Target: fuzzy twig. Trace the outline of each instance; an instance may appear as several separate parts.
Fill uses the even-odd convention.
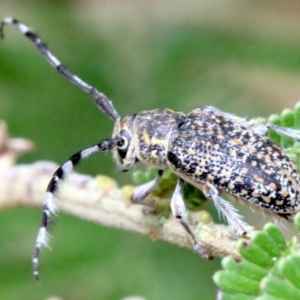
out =
[[[132,204],[124,196],[123,190],[118,188],[113,180],[104,176],[99,176],[95,178],[83,175],[74,174],[62,185],[59,199],[56,204],[59,210],[103,225],[132,231],[147,235],[154,239],[161,239],[182,246],[192,248],[192,244],[189,236],[180,224],[171,216],[167,218],[157,215],[144,215],[142,206]],[[4,172],[0,173],[0,209],[16,206],[25,206],[42,207],[43,203],[43,198],[46,187],[53,173],[58,168],[56,164],[49,162],[39,162],[29,165],[20,165],[12,167]],[[231,230],[226,226],[213,224],[205,210],[197,213],[191,213],[190,217],[194,219],[195,227],[199,240],[210,256],[224,256],[230,254],[237,256],[235,248],[236,240]]]

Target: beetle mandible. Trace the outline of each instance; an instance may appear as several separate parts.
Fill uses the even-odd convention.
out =
[[[187,182],[202,190],[205,196],[213,201],[216,207],[225,217],[239,235],[247,234],[247,225],[231,203],[221,197],[219,193],[223,192],[243,202],[254,206],[281,218],[290,221],[295,213],[300,210],[300,178],[295,166],[289,157],[265,135],[269,129],[299,139],[300,135],[299,131],[279,127],[268,123],[257,127],[246,120],[224,112],[210,106],[197,108],[186,114],[168,109],[157,109],[150,111],[143,111],[123,118],[118,115],[112,103],[105,95],[76,76],[54,56],[36,34],[24,24],[13,18],[5,17],[0,25],[0,34],[2,38],[5,24],[12,24],[25,36],[32,41],[47,60],[56,70],[74,84],[92,96],[97,107],[110,117],[115,123],[112,137],[76,153],[56,170],[47,188],[44,203],[42,222],[36,241],[33,259],[33,270],[35,279],[39,280],[38,268],[40,249],[47,239],[46,230],[49,224],[51,215],[55,213],[54,199],[57,193],[60,183],[74,168],[81,160],[94,153],[112,150],[117,166],[120,170],[125,171],[132,169],[137,162],[153,167],[158,170],[156,177],[151,181],[135,188],[132,195],[133,202],[142,202],[151,192],[159,181],[165,169],[171,169],[178,177],[177,185],[171,199],[171,211],[188,232],[194,243],[194,249],[204,256],[206,255],[198,244],[186,216],[187,211],[183,198],[183,183]]]

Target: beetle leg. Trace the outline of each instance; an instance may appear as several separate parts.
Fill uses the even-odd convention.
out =
[[[272,130],[281,135],[286,135],[284,136],[290,137],[297,140],[300,140],[300,130],[296,129],[289,128],[278,126],[274,124],[270,123],[255,125],[249,121],[249,124],[256,133],[262,136],[265,136],[268,130]]]
[[[214,204],[219,212],[223,214],[223,215],[231,226],[232,226],[239,236],[246,235],[247,235],[247,228],[246,230],[247,225],[243,220],[242,222],[243,217],[237,213],[237,209],[233,207],[231,203],[219,196],[219,191],[212,184],[208,183],[206,183],[203,188],[203,192],[206,197],[212,200],[213,200]]]
[[[201,257],[205,258],[209,258],[209,257],[206,252],[199,244],[190,226],[188,219],[187,209],[183,198],[183,187],[184,181],[180,178],[179,178],[174,192],[171,199],[171,209],[172,213],[176,218],[183,226],[189,234],[191,236],[193,243],[193,248]]]
[[[300,130],[288,128],[282,127],[269,123],[265,125],[267,128],[272,130],[279,134],[281,134],[290,137],[294,139],[296,139],[300,140]]]
[[[133,203],[142,204],[144,203],[145,205],[145,201],[143,201],[153,190],[158,183],[161,178],[163,174],[163,170],[159,170],[155,178],[149,182],[146,183],[136,187],[133,192],[131,198],[131,199]]]
[[[255,125],[253,126],[253,130],[258,134],[262,136],[266,135],[266,134],[268,130],[272,130],[281,135],[286,135],[284,136],[290,137],[297,140],[300,140],[300,130],[296,129],[288,128],[275,125],[271,123],[266,123],[268,124],[263,124]],[[251,125],[251,122],[248,123]]]

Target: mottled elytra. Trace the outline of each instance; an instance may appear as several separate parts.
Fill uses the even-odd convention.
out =
[[[156,177],[151,181],[136,188],[132,195],[132,201],[141,203],[152,191],[162,176],[164,170],[171,169],[178,177],[177,185],[171,199],[171,209],[172,213],[184,227],[194,242],[194,249],[205,258],[206,254],[197,242],[187,217],[187,212],[183,197],[183,183],[187,182],[202,190],[205,196],[213,201],[216,207],[226,218],[239,235],[247,234],[246,224],[231,203],[221,197],[219,193],[225,193],[245,203],[252,205],[281,218],[290,221],[292,217],[300,208],[300,179],[296,168],[288,156],[264,134],[270,129],[299,140],[300,132],[292,129],[283,128],[270,124],[255,126],[246,120],[221,111],[211,106],[197,108],[186,114],[168,109],[157,109],[150,111],[144,111],[128,116],[120,117],[112,104],[105,95],[76,76],[54,56],[36,34],[25,25],[14,18],[7,17],[1,22],[0,29],[1,38],[5,24],[14,25],[17,29],[33,42],[49,63],[61,74],[80,88],[92,96],[97,107],[112,119],[115,123],[112,137],[76,153],[57,169],[48,185],[44,202],[42,222],[37,237],[33,259],[33,271],[35,279],[39,281],[38,265],[41,246],[47,242],[46,232],[51,215],[55,213],[54,201],[61,182],[74,168],[81,160],[94,153],[111,150],[118,168],[123,171],[131,169],[138,162],[158,169]]]

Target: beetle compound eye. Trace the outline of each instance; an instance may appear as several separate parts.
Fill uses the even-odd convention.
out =
[[[127,146],[126,145],[127,142],[123,137],[118,141],[117,145],[119,149],[122,149]]]
[[[130,139],[131,141],[131,137],[128,131],[122,130],[120,134],[120,136],[121,140],[119,141],[117,145],[118,147],[118,153],[122,160],[123,159],[127,156],[126,155],[128,150]]]

